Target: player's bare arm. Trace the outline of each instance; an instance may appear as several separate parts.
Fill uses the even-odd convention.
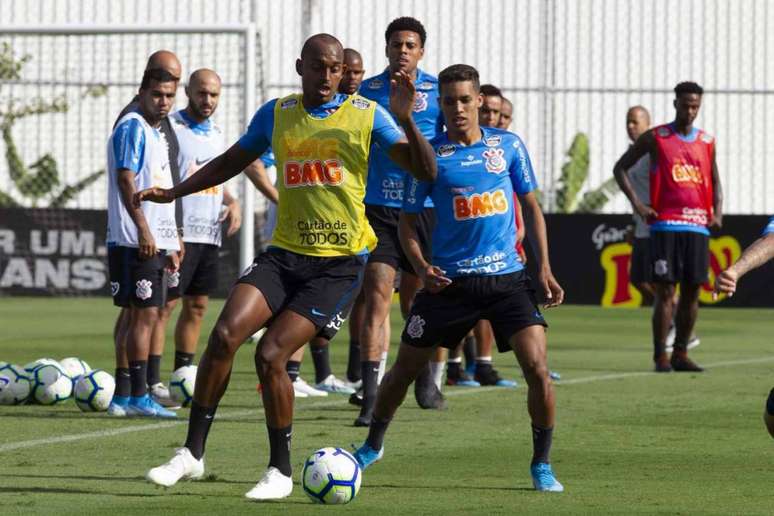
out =
[[[202,169],[181,183],[170,189],[164,189],[155,187],[144,190],[134,195],[134,202],[137,207],[144,200],[160,203],[168,203],[177,198],[192,194],[223,183],[238,174],[259,157],[255,153],[241,148],[238,143],[233,145],[224,153],[208,162]]]
[[[121,196],[122,201],[126,209],[137,228],[138,236],[138,245],[139,257],[144,260],[154,256],[157,252],[155,241],[144,214],[140,208],[139,202],[133,205],[133,198],[136,194],[135,181],[135,172],[127,169],[119,169],[118,174],[117,181]]]
[[[713,214],[709,226],[720,229],[722,226],[722,221],[723,213],[722,209],[723,195],[722,186],[714,152],[713,151],[712,162],[713,199]]]
[[[224,189],[223,196],[223,205],[225,209],[219,219],[219,222],[229,221],[226,235],[230,237],[238,231],[241,226],[242,220],[241,205],[235,197],[231,195],[229,191]]]
[[[438,292],[450,284],[452,280],[446,277],[443,270],[427,262],[423,256],[418,234],[416,230],[417,224],[417,215],[412,213],[401,211],[399,218],[399,223],[398,230],[400,243],[409,261],[422,280],[425,287],[429,292],[434,293]]]
[[[736,290],[738,280],[748,272],[761,266],[774,258],[774,233],[770,233],[758,239],[745,250],[739,260],[717,277],[714,290],[715,294],[722,293],[733,295]]]
[[[244,170],[245,175],[249,178],[253,185],[270,201],[275,204],[279,203],[278,192],[276,188],[269,179],[263,162],[259,159],[257,159],[247,166]]]
[[[431,146],[416,125],[412,116],[416,90],[411,77],[406,73],[401,71],[393,74],[391,81],[390,102],[390,110],[396,117],[406,136],[406,140],[398,142],[389,149],[388,154],[392,160],[419,180],[430,181],[434,180],[437,174],[435,154]]]
[[[653,154],[654,144],[654,140],[652,131],[648,130],[641,135],[635,142],[621,157],[615,164],[613,173],[617,183],[632,205],[634,210],[644,219],[657,216],[655,210],[647,204],[649,200],[640,199],[637,195],[632,186],[629,178],[629,169],[635,165],[639,159],[648,154]]]
[[[530,240],[536,253],[538,262],[538,280],[543,290],[546,300],[545,307],[550,308],[562,304],[564,297],[564,292],[552,273],[549,259],[546,227],[544,217],[534,192],[519,197],[526,215],[525,220],[529,220],[530,234]]]

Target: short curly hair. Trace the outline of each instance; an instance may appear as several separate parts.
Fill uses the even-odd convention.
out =
[[[390,22],[385,32],[385,40],[388,45],[390,38],[393,33],[403,31],[410,31],[419,35],[422,47],[424,47],[426,39],[426,32],[424,27],[421,22],[412,17],[399,17]]]

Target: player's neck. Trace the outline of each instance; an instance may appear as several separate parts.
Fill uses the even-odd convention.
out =
[[[328,98],[321,98],[309,99],[306,95],[302,95],[302,104],[308,113],[309,112],[332,101],[335,96],[335,94]]]
[[[158,128],[160,125],[162,118],[160,117],[156,119],[154,119],[150,117],[143,111],[142,107],[138,107],[138,112],[145,120],[150,126],[154,128]]]
[[[207,119],[206,117],[202,117],[193,110],[190,105],[185,108],[184,112],[188,118],[197,124],[200,124],[206,121]]]
[[[680,134],[685,136],[689,136],[693,132],[693,128],[692,124],[681,124],[679,121],[675,120],[672,124],[676,132]]]
[[[479,141],[483,138],[483,132],[480,127],[477,125],[466,131],[448,131],[448,140],[453,143],[457,143],[465,146],[469,146]]]

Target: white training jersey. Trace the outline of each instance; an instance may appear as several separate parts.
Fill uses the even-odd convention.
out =
[[[641,200],[647,204],[650,202],[650,157],[647,153],[637,161],[629,170],[629,175],[630,183],[636,194]],[[635,238],[648,238],[650,235],[649,225],[635,211],[633,214],[635,225],[635,230],[634,234]]]
[[[199,123],[190,118],[184,111],[180,110],[169,116],[179,143],[178,163],[182,181],[194,174],[208,162],[225,151],[225,141],[223,132],[220,127],[209,119]],[[183,216],[183,242],[201,243],[221,245],[221,224],[219,220],[223,199],[223,185],[217,185],[182,198]]]
[[[130,247],[138,247],[138,234],[136,225],[130,216],[122,200],[118,182],[118,170],[125,169],[132,171],[135,175],[135,187],[137,191],[152,187],[171,188],[173,183],[166,144],[157,129],[151,127],[138,112],[134,111],[126,114],[118,121],[109,139],[107,148],[108,162],[108,223],[107,240],[108,244]],[[175,203],[159,204],[146,201],[141,204],[141,208],[155,241],[156,247],[161,250],[179,250],[178,233],[175,218]]]

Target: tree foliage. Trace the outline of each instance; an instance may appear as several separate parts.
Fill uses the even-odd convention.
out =
[[[583,133],[577,133],[574,138],[566,154],[568,158],[562,167],[559,182],[559,186],[556,193],[556,211],[560,213],[599,213],[610,198],[618,192],[618,186],[612,177],[594,189],[588,190],[578,199],[578,195],[583,188],[588,178],[590,162],[589,142],[587,136]]]

